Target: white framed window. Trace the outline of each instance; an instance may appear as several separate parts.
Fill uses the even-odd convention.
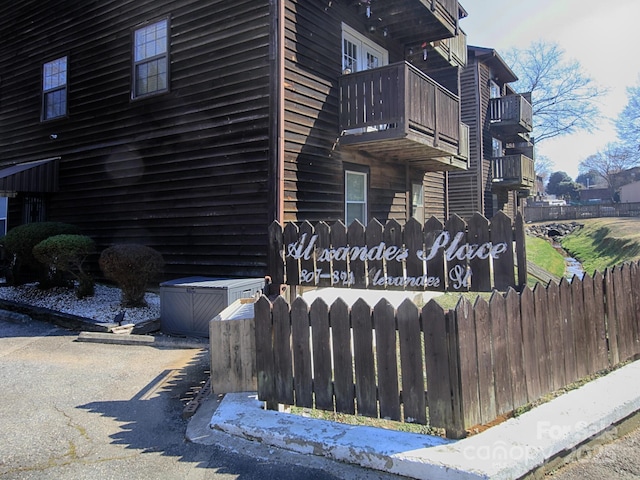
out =
[[[169,87],[169,21],[165,19],[134,30],[133,41],[133,73],[132,98],[137,98],[168,91]]]
[[[354,220],[359,220],[363,225],[367,225],[367,200],[368,174],[363,172],[345,170],[345,223],[348,227]]]
[[[347,25],[343,23],[342,30],[343,72],[355,72],[380,67],[388,64],[388,51]]]
[[[412,216],[421,222],[424,222],[424,188],[423,184],[419,183],[412,183],[412,200],[411,202]]]
[[[492,137],[492,157],[494,158],[498,158],[503,156],[503,145],[502,141],[499,140],[494,137]]]
[[[492,79],[491,78],[489,83],[490,87],[490,98],[493,99],[502,97],[501,93],[501,89],[499,85]]]
[[[65,56],[43,64],[42,85],[42,120],[49,120],[66,116],[67,114],[67,57]]]

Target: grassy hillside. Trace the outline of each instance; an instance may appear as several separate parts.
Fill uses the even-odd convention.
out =
[[[640,260],[640,218],[601,218],[581,221],[584,227],[565,238],[562,242],[562,246],[569,254],[577,259],[582,263],[585,270],[591,274],[596,270],[603,272],[607,268],[628,261],[635,261]],[[564,257],[546,240],[531,236],[526,236],[527,260],[559,277],[564,276],[565,264]],[[461,294],[457,293],[448,293],[435,299],[446,309],[454,308]],[[479,294],[473,293],[465,294],[472,303]],[[535,279],[530,279],[529,286],[533,287],[536,283]],[[488,301],[490,294],[482,293],[483,297]]]
[[[554,275],[558,277],[563,277],[565,273],[565,258],[553,247],[549,241],[541,238],[530,236],[526,237],[527,260],[533,263]]]
[[[562,242],[563,248],[582,263],[585,271],[592,273],[596,270],[603,272],[606,268],[628,261],[635,261],[640,260],[640,218],[600,218],[581,221],[584,227],[565,238]]]

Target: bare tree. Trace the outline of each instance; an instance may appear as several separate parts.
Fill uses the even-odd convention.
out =
[[[534,162],[536,174],[543,178],[543,179],[547,179],[551,174],[553,166],[553,163],[549,157],[542,155],[537,155]]]
[[[580,163],[579,168],[582,173],[594,172],[605,180],[613,198],[617,190],[623,185],[634,180],[625,181],[625,175],[620,174],[640,164],[639,163],[637,157],[629,154],[629,149],[623,145],[617,144],[608,144],[604,150],[588,157]]]
[[[640,78],[637,85],[627,88],[627,104],[621,112],[616,120],[615,124],[618,136],[621,142],[628,150],[629,155],[635,157],[640,157]]]
[[[505,54],[505,58],[520,80],[513,85],[517,92],[532,92],[532,100],[534,129],[533,133],[537,143],[550,138],[574,133],[578,131],[592,131],[597,129],[599,110],[596,100],[607,91],[596,85],[592,79],[584,73],[581,64],[575,60],[565,58],[565,52],[557,44],[540,41],[532,43],[526,50],[514,49]]]

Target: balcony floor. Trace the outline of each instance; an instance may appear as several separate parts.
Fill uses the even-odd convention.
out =
[[[345,150],[362,152],[372,157],[407,162],[413,167],[433,171],[467,170],[467,162],[455,157],[458,153],[457,147],[441,141],[438,146],[434,146],[432,137],[415,133],[411,133],[405,136],[398,135],[393,129],[376,132],[371,132],[360,134],[343,135],[340,139],[339,143]]]

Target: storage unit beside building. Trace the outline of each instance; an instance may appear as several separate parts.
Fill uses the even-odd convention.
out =
[[[243,298],[249,298],[262,291],[264,284],[264,278],[230,279],[199,277],[188,277],[161,283],[160,294],[161,309],[160,320],[162,331],[166,333],[192,336],[209,337],[209,321],[236,300]]]

